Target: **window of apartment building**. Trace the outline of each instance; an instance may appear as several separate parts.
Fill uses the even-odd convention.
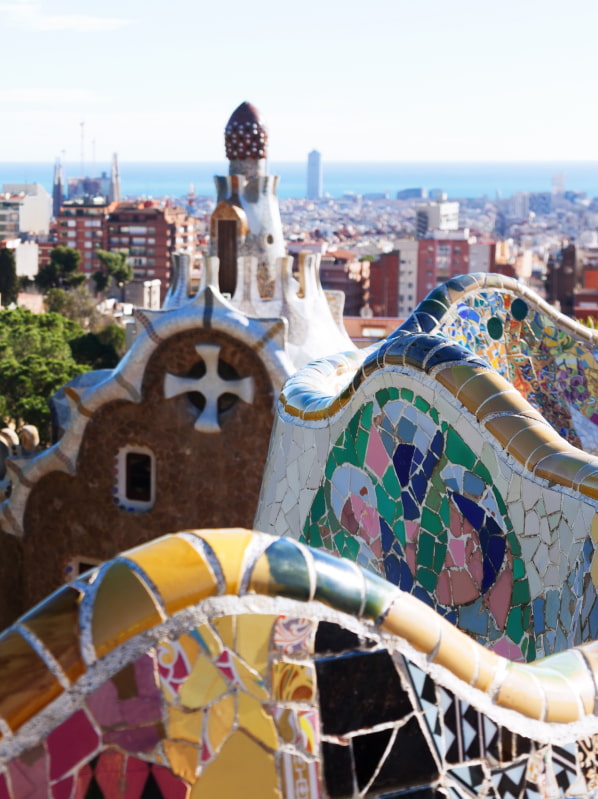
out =
[[[117,453],[117,463],[116,498],[119,505],[127,510],[146,511],[153,507],[155,500],[155,458],[150,449],[143,447],[124,446]]]
[[[100,221],[102,220],[85,220],[84,225],[84,227],[88,228],[92,228],[101,227],[102,222]]]

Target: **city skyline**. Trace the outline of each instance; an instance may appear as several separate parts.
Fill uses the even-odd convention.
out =
[[[64,155],[68,161],[106,161],[115,150],[122,160],[220,160],[223,153],[223,129],[232,108],[247,99],[259,109],[271,135],[270,159],[302,162],[315,147],[326,161],[411,160],[595,160],[598,114],[593,107],[593,32],[598,21],[598,7],[583,0],[573,0],[566,7],[554,0],[539,3],[509,0],[492,7],[461,0],[449,5],[433,0],[420,8],[402,0],[366,6],[353,0],[344,5],[343,12],[307,0],[292,18],[271,0],[247,4],[232,0],[224,6],[204,9],[186,0],[168,3],[108,0],[88,14],[73,0],[14,0],[0,4],[4,58],[13,68],[0,94],[6,124],[0,134],[2,160],[46,161]]]

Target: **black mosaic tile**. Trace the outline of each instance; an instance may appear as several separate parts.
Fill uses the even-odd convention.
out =
[[[337,657],[321,658],[316,661],[322,728],[324,735],[341,735],[345,733],[404,718],[412,709],[409,697],[403,688],[391,657],[386,651],[376,651],[369,653],[352,653]]]
[[[334,623],[321,621],[318,625],[315,637],[315,650],[316,654],[329,653],[338,653],[359,648],[360,640],[356,634]]]
[[[417,718],[413,717],[402,726],[397,732],[396,737],[386,758],[367,795],[378,795],[387,791],[427,785],[435,781],[439,774],[437,765],[419,725]]]
[[[354,792],[353,779],[353,761],[351,745],[339,745],[324,741],[322,747],[323,770],[328,794],[332,799],[340,799],[353,796]]]
[[[373,732],[353,738],[353,751],[355,763],[355,771],[359,790],[362,791],[368,785],[380,763],[383,759],[393,733],[392,729],[386,729],[377,732]]]

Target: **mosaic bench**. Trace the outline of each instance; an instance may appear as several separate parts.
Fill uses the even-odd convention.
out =
[[[314,799],[318,797],[527,797],[593,796],[598,786],[596,765],[598,656],[595,644],[587,644],[530,664],[517,664],[485,649],[417,599],[354,564],[296,542],[239,529],[184,532],[159,539],[125,553],[53,594],[0,636],[0,799],[102,799],[187,799],[243,796],[247,799]]]

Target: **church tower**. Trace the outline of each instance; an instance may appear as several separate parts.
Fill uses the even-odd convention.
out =
[[[217,206],[212,216],[210,254],[220,259],[220,291],[233,295],[237,284],[237,257],[254,255],[258,260],[258,283],[260,296],[265,300],[272,296],[276,274],[276,260],[286,255],[277,196],[278,176],[267,175],[267,133],[256,108],[248,102],[243,102],[232,114],[225,128],[226,155],[229,161],[229,175],[215,177],[217,193]]]
[[[52,212],[55,219],[57,218],[65,198],[65,184],[63,168],[60,159],[57,159],[55,164],[53,181],[52,204]]]

